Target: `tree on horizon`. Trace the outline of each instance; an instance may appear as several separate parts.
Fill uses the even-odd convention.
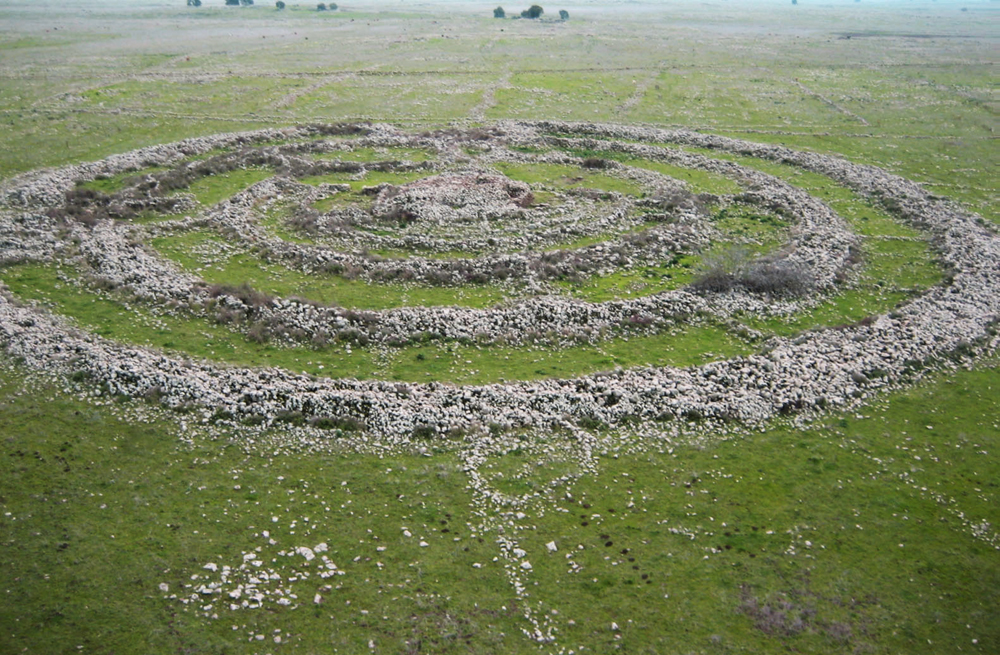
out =
[[[536,4],[521,12],[522,17],[532,19],[538,19],[544,12],[544,8]]]

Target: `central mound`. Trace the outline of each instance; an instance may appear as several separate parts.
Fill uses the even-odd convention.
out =
[[[442,224],[460,221],[499,219],[505,218],[529,206],[535,199],[528,185],[496,173],[481,171],[463,171],[454,173],[446,173],[425,178],[401,186],[387,185],[381,188],[374,203],[372,213],[383,220],[406,223],[418,221],[427,221]]]

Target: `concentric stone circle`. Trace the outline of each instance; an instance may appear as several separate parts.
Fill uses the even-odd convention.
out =
[[[811,270],[818,290],[828,287],[848,258],[855,238],[832,211],[820,202],[765,175],[728,162],[659,146],[676,144],[771,159],[827,175],[847,187],[879,201],[900,218],[930,234],[950,279],[889,314],[849,327],[808,332],[792,340],[772,339],[765,353],[685,369],[647,368],[562,380],[469,386],[312,378],[277,369],[247,369],[181,359],[83,334],[60,317],[17,303],[6,292],[0,300],[0,344],[34,368],[65,373],[84,371],[115,393],[140,396],[155,388],[168,406],[194,404],[240,416],[272,417],[287,411],[359,421],[366,426],[366,437],[384,442],[406,442],[417,430],[426,435],[491,424],[517,428],[540,428],[598,421],[610,426],[691,416],[756,424],[780,413],[841,405],[906,380],[916,366],[952,353],[996,347],[994,326],[1000,313],[1000,239],[979,217],[926,192],[917,185],[875,167],[856,165],[839,158],[692,132],[594,124],[508,122],[496,124],[480,143],[483,158],[510,157],[510,145],[556,144],[668,158],[678,164],[720,172],[739,179],[757,201],[784,207],[800,219],[787,258]],[[2,261],[51,259],[72,248],[106,277],[149,302],[189,301],[199,293],[199,281],[130,243],[128,233],[106,219],[89,226],[59,225],[43,211],[60,204],[75,179],[174,162],[215,148],[309,137],[326,128],[305,127],[196,139],[115,156],[96,163],[22,176],[4,185],[0,235]],[[652,322],[700,312],[753,307],[755,300],[737,296],[710,298],[680,290],[634,300],[594,304],[543,296],[487,310],[442,307],[397,309],[360,315],[280,299],[259,310],[263,315],[311,329],[365,329],[374,340],[403,339],[431,332],[444,339],[503,333],[512,338],[549,326],[615,327],[639,316]],[[295,180],[271,178],[213,208],[206,220],[229,228],[234,238],[264,244],[272,256],[311,262],[343,260],[375,270],[383,263],[328,249],[269,241],[249,217],[265,202],[288,195],[312,193]],[[361,128],[371,143],[412,146],[416,138],[386,125]],[[437,136],[443,157],[467,166],[469,138]],[[406,261],[418,272],[441,265],[436,259],[413,256]],[[287,155],[274,151],[268,155],[279,161]]]
[[[297,177],[320,171],[365,171],[360,164],[309,161],[298,156],[305,150],[326,151],[325,141],[253,148],[202,163],[185,165],[140,187],[154,189],[167,183],[174,172],[184,180],[201,167],[228,170],[237,165],[266,163],[287,173],[262,181],[198,217],[149,227],[153,235],[195,225],[208,225],[266,257],[312,271],[348,272],[368,279],[443,284],[511,280],[530,287],[554,278],[587,275],[664,260],[705,247],[712,232],[693,199],[677,181],[649,170],[598,159],[605,174],[640,182],[652,197],[639,198],[584,189],[560,195],[560,203],[516,208],[512,215],[509,201],[465,203],[487,222],[486,231],[458,220],[430,221],[449,233],[449,238],[427,237],[427,221],[415,221],[419,230],[399,237],[372,234],[355,228],[380,221],[377,201],[456,175],[468,175],[470,160],[482,167],[513,162],[548,165],[586,165],[587,161],[562,152],[531,153],[515,150],[523,144],[556,141],[562,146],[585,147],[599,152],[609,144],[595,139],[553,139],[526,132],[525,125],[496,132],[487,142],[474,133],[416,135],[371,128],[355,143],[363,147],[388,145],[432,148],[441,154],[435,162],[378,162],[378,172],[417,174],[416,187],[384,185],[362,189],[362,195],[376,196],[374,208],[340,207],[314,219],[319,231],[334,244],[287,241],[264,230],[262,216],[273,204],[293,202],[303,212],[316,201],[343,193],[346,185],[327,184],[316,187],[298,182]],[[350,311],[287,299],[273,304],[249,303],[231,294],[220,300],[200,280],[158,260],[136,243],[130,226],[104,221],[90,229],[75,231],[79,263],[101,284],[123,290],[150,302],[216,307],[245,315],[250,323],[267,326],[269,334],[315,342],[351,340],[400,345],[431,338],[520,344],[593,342],[637,328],[661,329],[692,315],[726,315],[737,309],[782,313],[802,304],[741,293],[699,295],[686,289],[606,303],[573,302],[544,297],[488,310],[415,307],[379,313]],[[807,277],[814,302],[848,269],[856,240],[840,217],[808,194],[767,175],[735,164],[658,147],[615,143],[622,151],[732,175],[748,186],[739,201],[780,209],[799,221],[784,255],[770,265]],[[633,228],[641,224],[636,212],[646,209],[645,220],[656,219],[656,225],[590,246],[541,251],[531,249],[555,240]],[[363,250],[375,246],[468,252],[471,257],[445,258],[414,254],[401,258],[373,257]],[[127,194],[97,207],[108,215],[118,205],[163,205],[163,196],[137,197]],[[240,146],[274,137],[266,131],[235,140]],[[169,164],[192,149],[181,147],[165,158]],[[308,129],[289,134],[285,139],[312,135]],[[433,213],[443,205],[430,202],[425,211]],[[470,142],[480,149],[476,155],[468,153]],[[79,168],[77,178],[95,174]]]
[[[239,212],[217,216],[217,220],[248,243],[265,244],[269,255],[309,269],[353,270],[373,280],[398,279],[455,285],[465,279],[513,280],[542,282],[554,276],[579,276],[668,259],[671,255],[699,251],[711,240],[713,229],[699,210],[698,202],[707,199],[692,197],[681,182],[651,170],[622,164],[613,159],[592,161],[559,151],[538,153],[525,150],[547,142],[565,148],[608,150],[608,142],[591,139],[557,139],[525,134],[521,130],[496,134],[489,140],[466,133],[449,133],[445,140],[433,136],[398,134],[392,143],[408,147],[434,147],[441,156],[420,165],[437,174],[403,186],[384,185],[371,190],[377,197],[373,208],[363,209],[353,205],[337,207],[314,219],[321,243],[308,245],[270,238]],[[731,163],[661,147],[616,143],[620,154],[640,156],[739,178],[747,187],[738,200],[793,215],[799,224],[783,262],[798,268],[815,283],[816,291],[830,290],[833,281],[848,268],[856,240],[840,217],[809,195],[768,175]],[[407,202],[403,189],[470,174],[466,167],[489,171],[505,164],[578,167],[597,162],[603,174],[642,187],[644,198],[583,188],[557,193],[557,203],[487,202],[484,197],[450,208],[436,202]],[[282,199],[295,198],[301,209],[329,193],[338,198],[343,188],[332,184],[318,189],[286,182],[281,189]],[[609,234],[618,233],[597,246],[569,249],[558,247],[568,240]],[[410,251],[402,261],[358,256],[365,249]],[[276,190],[260,186],[244,198],[245,204],[268,202]],[[388,215],[402,227],[391,235],[377,232]],[[452,253],[458,251],[470,254],[460,261],[421,253]],[[410,170],[406,163],[384,162],[379,171]],[[385,143],[376,136],[358,140],[361,145]],[[698,300],[680,294],[675,300],[686,306]],[[403,202],[390,208],[384,203],[390,195]],[[481,150],[470,155],[469,144]],[[464,191],[474,198],[473,188]],[[711,301],[703,310],[713,310]]]

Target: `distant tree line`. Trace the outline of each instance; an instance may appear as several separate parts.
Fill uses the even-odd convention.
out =
[[[520,12],[520,18],[537,19],[544,13],[544,9],[539,5],[535,4]],[[506,17],[506,12],[502,6],[498,6],[493,11],[494,18],[502,19]],[[565,21],[569,19],[569,13],[565,10],[559,10],[559,19]]]
[[[335,2],[327,3],[321,2],[317,4],[317,11],[337,11],[339,7]],[[254,4],[254,0],[224,0],[225,5],[230,6],[249,6]],[[188,7],[201,7],[204,0],[185,0]],[[278,0],[275,5],[278,10],[282,10],[286,8],[286,4],[283,0]]]

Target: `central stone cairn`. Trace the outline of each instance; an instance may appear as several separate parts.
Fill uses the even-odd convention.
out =
[[[371,212],[381,220],[405,225],[415,222],[430,223],[441,226],[477,221],[498,221],[519,214],[533,203],[534,197],[528,185],[499,174],[482,171],[467,171],[458,173],[446,173],[425,178],[400,186],[386,185],[380,187]]]

